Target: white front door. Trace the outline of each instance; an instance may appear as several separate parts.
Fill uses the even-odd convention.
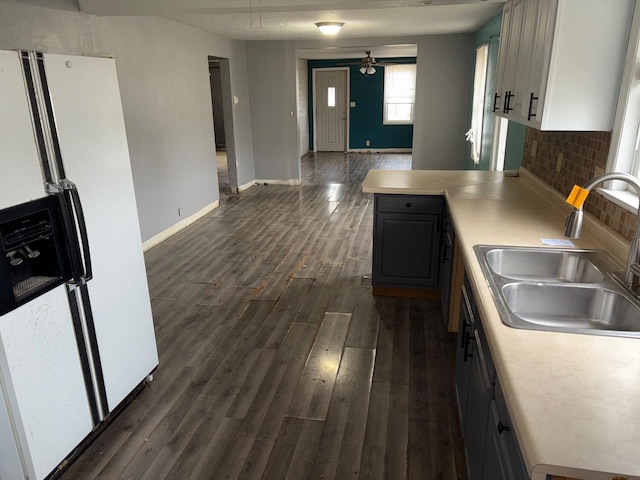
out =
[[[316,75],[316,93],[315,97],[316,107],[316,151],[346,151],[346,98],[347,70],[342,70],[317,70]]]

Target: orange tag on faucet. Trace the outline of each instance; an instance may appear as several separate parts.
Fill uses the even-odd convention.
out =
[[[581,208],[589,194],[589,191],[577,185],[574,185],[573,189],[567,198],[565,202],[576,208]]]

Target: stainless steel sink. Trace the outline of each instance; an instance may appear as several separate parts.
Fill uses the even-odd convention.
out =
[[[604,288],[589,286],[562,286],[550,284],[514,283],[505,285],[502,289],[505,302],[512,314],[522,321],[544,327],[563,328],[577,331],[596,330],[627,332],[640,332],[640,307],[620,293]]]
[[[583,255],[572,252],[530,249],[530,250],[508,248],[496,248],[488,251],[486,255],[486,261],[493,272],[501,276],[516,280],[540,282],[598,283],[604,281],[604,275],[587,256],[586,251]]]
[[[588,334],[635,337],[640,338],[640,302],[631,295],[611,277],[611,273],[622,270],[621,266],[606,253],[598,250],[561,249],[476,245],[474,249],[494,297],[503,323],[514,328]]]

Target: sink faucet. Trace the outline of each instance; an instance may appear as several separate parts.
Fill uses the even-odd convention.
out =
[[[639,285],[635,278],[640,276],[640,210],[639,208],[635,232],[631,242],[625,271],[622,278],[614,274],[614,277],[625,286],[630,289]],[[611,180],[618,180],[626,182],[633,187],[640,198],[640,181],[632,175],[616,172],[611,172],[596,177],[582,187],[585,191],[590,191],[597,185],[603,182]],[[583,218],[583,208],[581,204],[579,207],[575,207],[567,219],[565,226],[565,236],[569,238],[579,238],[582,226]]]

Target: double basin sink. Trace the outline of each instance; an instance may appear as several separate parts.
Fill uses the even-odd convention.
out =
[[[623,269],[608,254],[599,250],[558,249],[477,245],[473,247],[491,289],[503,323],[514,328],[629,337],[640,337],[640,302],[615,280],[611,277],[611,273]]]

